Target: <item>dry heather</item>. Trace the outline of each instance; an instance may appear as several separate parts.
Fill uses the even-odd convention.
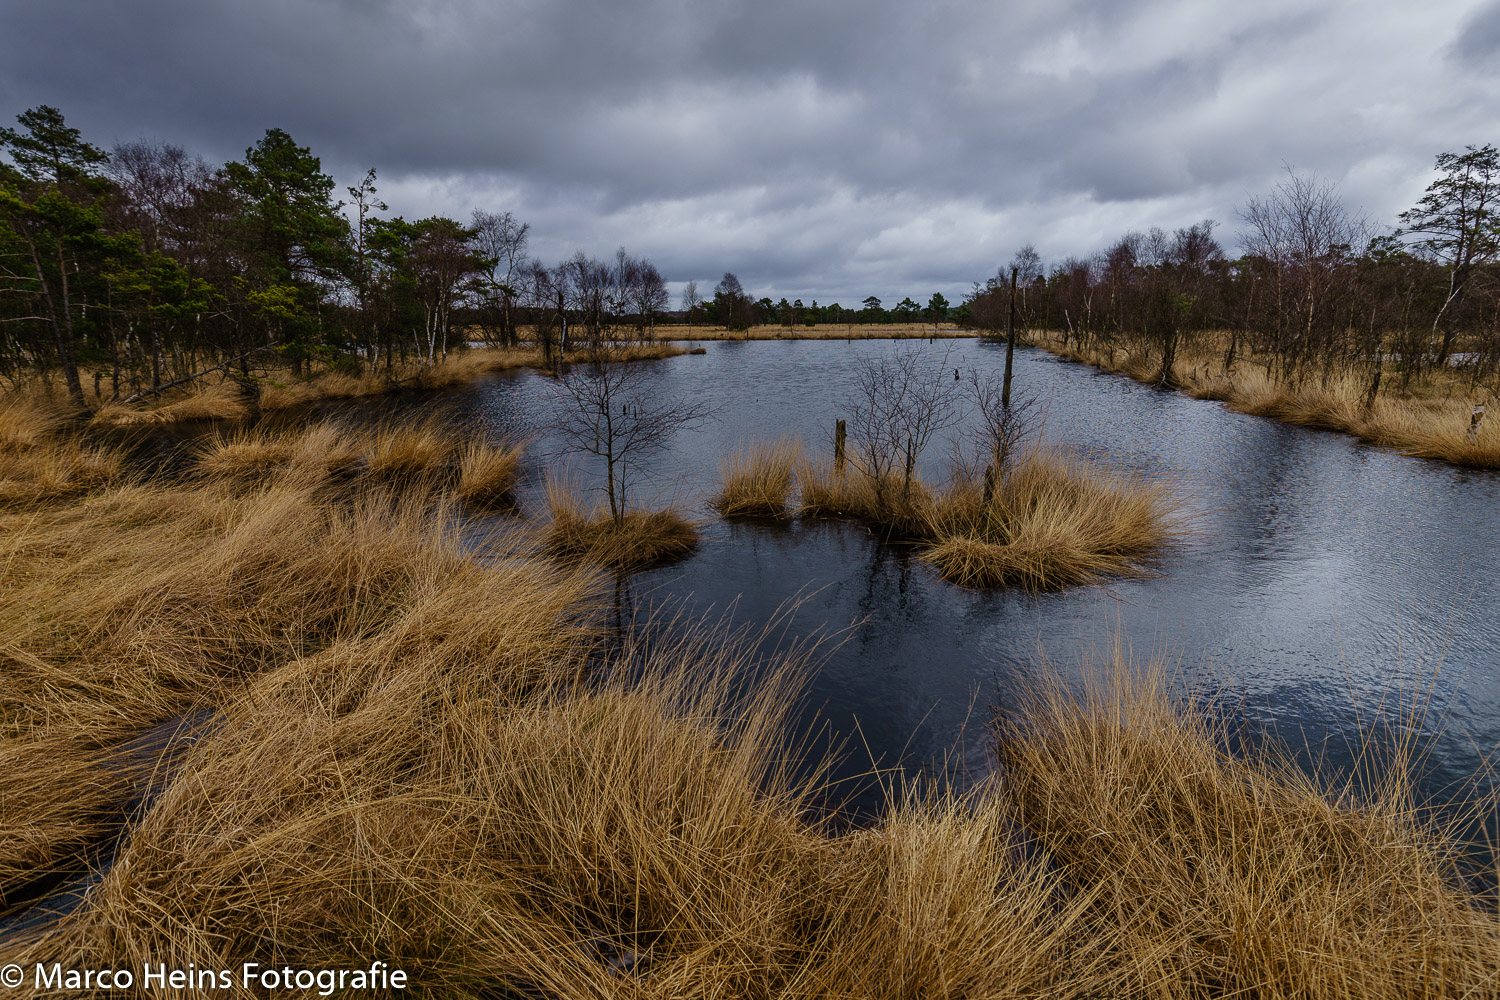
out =
[[[1396,394],[1397,377],[1387,377],[1372,407],[1365,407],[1368,385],[1347,373],[1336,373],[1330,380],[1310,379],[1297,386],[1272,381],[1263,366],[1247,359],[1237,362],[1232,372],[1226,372],[1222,363],[1224,349],[1182,354],[1173,365],[1172,380],[1178,389],[1197,398],[1222,401],[1235,410],[1301,425],[1351,434],[1372,444],[1391,447],[1413,456],[1436,459],[1467,467],[1500,468],[1500,420],[1495,419],[1496,400],[1489,397],[1469,399],[1459,385],[1415,386],[1412,395]],[[1055,332],[1034,332],[1033,344],[1057,355],[1146,382],[1157,382],[1161,363],[1121,348],[1095,349],[1081,347]],[[1485,403],[1490,411],[1473,443],[1467,440],[1472,409],[1475,402]]]
[[[725,517],[781,517],[786,515],[796,467],[801,460],[801,445],[795,440],[781,439],[771,443],[757,443],[733,454],[721,463],[721,488],[712,505]]]
[[[675,510],[643,511],[631,510],[616,518],[600,505],[587,511],[566,487],[554,481],[547,484],[550,521],[546,528],[544,544],[553,555],[565,561],[595,563],[616,570],[637,570],[665,564],[686,557],[697,547],[697,530]]]

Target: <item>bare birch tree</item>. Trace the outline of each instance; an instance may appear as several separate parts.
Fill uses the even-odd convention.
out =
[[[595,350],[588,361],[565,366],[552,383],[559,410],[558,424],[568,452],[593,455],[602,461],[610,515],[619,523],[629,509],[630,493],[646,461],[664,449],[679,430],[698,424],[709,416],[708,408],[661,392],[653,366],[636,362],[608,362],[603,350]]]

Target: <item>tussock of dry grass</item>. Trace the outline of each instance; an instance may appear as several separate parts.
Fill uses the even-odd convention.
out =
[[[1297,386],[1273,382],[1263,366],[1242,359],[1231,372],[1224,371],[1222,347],[1206,352],[1181,354],[1173,366],[1172,383],[1195,398],[1223,401],[1234,410],[1305,426],[1347,433],[1373,444],[1391,447],[1413,456],[1436,459],[1467,467],[1500,468],[1500,421],[1495,420],[1495,400],[1487,398],[1400,396],[1394,393],[1395,378],[1387,378],[1372,407],[1364,406],[1368,388],[1363,379],[1339,372],[1326,382],[1314,377]],[[1088,349],[1067,342],[1060,334],[1036,333],[1035,345],[1065,358],[1126,375],[1142,382],[1157,382],[1161,364],[1122,348]],[[1486,403],[1490,411],[1473,443],[1467,440],[1471,411],[1475,402]]]
[[[585,585],[537,564],[513,560],[480,567],[442,527],[453,520],[441,505],[372,497],[334,507],[307,486],[285,481],[264,489],[127,486],[66,506],[28,515],[0,515],[0,636],[5,685],[0,686],[0,758],[36,765],[8,775],[7,797],[0,809],[0,896],[26,873],[58,868],[101,823],[117,822],[132,787],[116,767],[104,768],[109,747],[180,713],[236,703],[256,677],[302,662],[334,669],[311,690],[333,711],[344,671],[355,669],[337,658],[340,651],[358,650],[362,668],[376,671],[441,655],[458,684],[488,676],[487,691],[520,693],[550,677],[572,679],[577,661],[554,653],[579,639],[573,608]],[[502,598],[518,603],[504,615],[533,623],[526,642],[491,614]]]
[[[888,476],[883,483],[877,483],[873,476],[861,471],[851,462],[842,470],[836,469],[832,460],[802,460],[797,467],[799,494],[798,513],[810,517],[859,520],[880,526],[888,535],[912,539],[921,536],[929,519],[928,510],[934,501],[932,491],[917,478],[908,485],[900,477]]]
[[[928,534],[933,543],[921,554],[949,581],[971,587],[1021,586],[1033,590],[1055,589],[1135,573],[1170,542],[1178,530],[1166,490],[1057,453],[1032,452],[999,479],[987,504],[980,484],[958,484],[945,493],[932,508]]]
[[[1032,691],[1013,721],[1000,727],[999,753],[1018,819],[1069,882],[1096,892],[1089,921],[1105,929],[1122,973],[1111,992],[1123,996],[1314,998],[1472,997],[1493,994],[1500,981],[1500,920],[1456,877],[1456,846],[1413,802],[1405,757],[1398,753],[1363,794],[1346,784],[1324,785],[1269,751],[1235,759],[1225,749],[1225,734],[1200,715],[1174,706],[1161,667],[1139,672],[1118,661],[1075,693],[1053,683]]]
[[[466,440],[456,431],[435,419],[412,424],[390,424],[370,430],[347,427],[331,421],[304,428],[270,429],[263,426],[229,436],[213,436],[199,447],[195,468],[200,475],[210,479],[261,482],[269,478],[286,479],[309,486],[357,477],[396,488],[434,489],[452,487],[457,498],[478,507],[502,505],[509,500],[524,449],[523,445]]]
[[[458,439],[434,420],[421,423],[388,425],[377,430],[367,456],[367,474],[379,479],[398,482],[434,477],[446,471],[456,457]]]
[[[618,570],[640,569],[664,564],[686,557],[697,547],[697,530],[675,510],[629,511],[617,519],[601,506],[588,511],[576,501],[567,488],[556,482],[549,482],[547,488],[550,516],[544,543],[549,552],[564,560],[590,562]]]
[[[459,456],[459,474],[457,493],[460,499],[475,506],[486,507],[505,504],[511,499],[524,449],[521,445],[491,445],[484,442],[472,441],[465,445]]]
[[[41,395],[13,396],[0,399],[0,507],[27,508],[71,500],[90,492],[124,481],[126,467],[120,454],[108,448],[87,446],[60,433],[67,413],[56,401]]]
[[[26,507],[68,500],[121,481],[125,475],[123,460],[117,452],[101,447],[86,447],[70,440],[41,445],[15,452],[0,451],[0,505]]]
[[[628,362],[648,360],[659,360],[682,355],[689,353],[686,349],[668,341],[657,340],[641,342],[635,341],[623,343],[605,344],[601,352],[605,360],[612,362]],[[587,356],[592,356],[593,350],[585,346],[570,349],[567,356],[569,360],[581,360]]]
[[[0,397],[0,454],[13,454],[31,449],[51,439],[67,419],[67,412],[62,398],[37,392],[23,393],[12,392]]]
[[[908,490],[894,477],[881,489],[852,463],[841,473],[828,461],[799,464],[800,513],[806,516],[853,519],[881,526],[890,537],[921,544],[920,556],[952,583],[979,588],[1018,586],[1034,590],[1048,590],[1094,582],[1107,577],[1133,575],[1162,551],[1180,531],[1167,490],[1058,453],[1031,451],[1000,477],[987,502],[982,484],[961,480],[937,491],[916,480]]]
[[[725,517],[781,517],[786,515],[796,467],[801,460],[801,447],[798,441],[783,439],[770,443],[757,443],[733,454],[721,463],[721,490],[712,505]]]
[[[246,396],[236,383],[227,380],[216,383],[197,383],[176,391],[165,399],[159,397],[137,404],[106,403],[91,418],[97,426],[134,427],[193,421],[215,421],[244,419],[249,412]]]

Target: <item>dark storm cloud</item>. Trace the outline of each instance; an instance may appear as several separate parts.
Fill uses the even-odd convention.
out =
[[[1485,70],[1492,74],[1500,71],[1500,2],[1491,2],[1480,9],[1472,12],[1463,22],[1451,48],[1452,54],[1467,67]]]
[[[1434,152],[1492,139],[1496,47],[1500,40],[1500,5],[1368,3],[1205,4],[1196,0],[996,4],[975,1],[707,2],[264,0],[24,1],[9,8],[0,42],[0,113],[51,102],[99,143],[158,135],[220,160],[236,157],[269,126],[287,128],[345,182],[377,165],[384,199],[405,215],[507,207],[533,222],[537,252],[554,259],[578,247],[604,255],[622,243],[655,259],[672,279],[710,281],[732,268],[757,292],[840,300],[960,292],[1030,240],[1049,258],[1088,251],[1127,228],[1218,218],[1232,243],[1236,206],[1275,182],[1284,162],[1322,173],[1377,217],[1390,218],[1419,194]]]

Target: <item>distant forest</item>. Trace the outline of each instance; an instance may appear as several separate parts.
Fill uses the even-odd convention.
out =
[[[1363,367],[1378,372],[1393,363],[1405,379],[1459,361],[1476,383],[1500,389],[1500,232],[1494,212],[1500,158],[1492,144],[1437,156],[1435,181],[1395,229],[1381,232],[1343,206],[1333,185],[1296,174],[1243,208],[1241,256],[1228,257],[1207,220],[1176,230],[1126,234],[1105,250],[1048,267],[1030,246],[955,305],[939,294],[886,306],[873,294],[856,308],[753,297],[732,273],[702,292],[689,281],[675,304],[656,265],[623,249],[606,261],[582,253],[550,266],[529,255],[529,226],[509,213],[475,210],[469,219],[392,217],[379,197],[375,169],[341,193],[314,154],[280,129],[271,129],[238,160],[217,167],[177,146],[158,142],[121,143],[108,153],[87,142],[56,108],[41,106],[18,115],[0,134],[0,379],[15,383],[35,373],[57,373],[81,406],[84,378],[116,399],[172,383],[211,365],[248,375],[270,362],[299,374],[317,367],[355,370],[437,358],[471,340],[514,347],[523,330],[548,350],[559,340],[650,339],[662,322],[729,326],[951,322],[989,332],[1046,328],[1088,345],[1115,344],[1160,358],[1165,378],[1180,350],[1209,332],[1228,352],[1265,358],[1279,381]]]

